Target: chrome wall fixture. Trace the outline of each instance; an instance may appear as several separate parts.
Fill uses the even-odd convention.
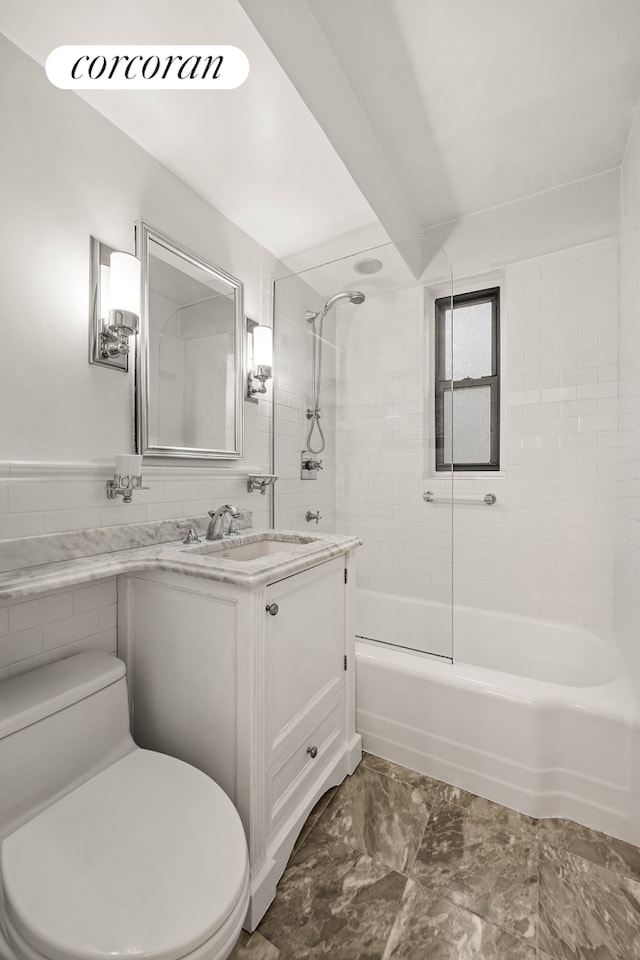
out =
[[[95,238],[90,236],[90,259],[89,362],[125,371],[128,371],[129,338],[138,334],[140,325],[140,261],[131,254],[115,250]]]
[[[248,378],[246,399],[257,403],[259,398],[255,395],[267,393],[266,381],[272,378],[272,331],[270,327],[259,324],[250,318],[246,318],[247,342],[247,372]],[[255,381],[259,381],[259,386],[256,386]]]
[[[142,486],[141,464],[143,456],[137,455],[116,455],[115,460],[115,473],[113,479],[108,480],[106,484],[107,498],[112,500],[121,495],[125,504],[132,501],[133,491],[138,490],[145,490],[150,488]]]
[[[248,492],[252,492],[255,490],[259,490],[260,494],[265,495],[268,487],[273,485],[278,478],[278,475],[272,475],[263,474],[259,475],[248,475],[247,480],[248,480],[247,485]]]
[[[479,499],[471,497],[448,497],[444,494],[440,499],[431,491],[426,491],[423,495],[424,502],[436,502],[449,503],[454,502],[459,503],[478,504],[483,503],[490,506],[497,502],[497,498],[495,494],[491,493],[486,494]]]
[[[301,451],[301,458],[300,479],[306,480],[317,479],[318,471],[323,469],[322,461],[306,449]]]

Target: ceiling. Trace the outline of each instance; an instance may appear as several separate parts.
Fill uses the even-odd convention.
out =
[[[248,80],[238,90],[210,92],[83,92],[84,98],[218,209],[282,259],[352,232],[370,230],[375,242],[412,235],[429,226],[451,221],[620,167],[640,93],[640,0],[349,0],[116,0],[99,5],[80,0],[56,0],[54,16],[49,0],[0,0],[0,31],[42,64],[53,47],[69,43],[230,43],[246,51],[251,67]]]

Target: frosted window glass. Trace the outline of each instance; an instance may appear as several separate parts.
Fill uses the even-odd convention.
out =
[[[465,463],[482,464],[489,463],[491,459],[491,387],[485,386],[468,388],[459,388],[453,391],[453,446],[454,456],[451,460],[452,439],[452,391],[447,391],[444,395],[444,463]]]
[[[476,378],[492,375],[491,348],[491,332],[492,310],[491,302],[487,302],[457,307],[454,310],[453,344],[451,326],[451,309],[445,310],[445,379],[461,380],[467,377]],[[452,346],[453,348],[453,377],[452,374]]]

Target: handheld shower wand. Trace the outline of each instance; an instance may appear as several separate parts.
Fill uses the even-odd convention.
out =
[[[343,299],[347,299],[350,303],[358,305],[364,302],[365,296],[361,291],[353,290],[338,293],[330,298],[320,312],[307,312],[305,318],[311,326],[313,331],[312,376],[312,390],[313,408],[307,409],[306,416],[311,421],[306,441],[307,450],[314,455],[320,454],[325,450],[326,443],[323,431],[319,422],[320,416],[320,403],[322,368],[322,327],[325,316],[336,303]],[[319,435],[319,446],[313,447],[313,434],[316,429]],[[316,320],[318,320],[318,326],[316,329]]]

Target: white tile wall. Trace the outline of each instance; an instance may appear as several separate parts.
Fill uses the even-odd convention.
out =
[[[613,622],[613,519],[615,508],[617,457],[617,242],[614,238],[506,267],[503,286],[502,415],[501,474],[455,476],[455,496],[497,493],[497,506],[455,505],[452,539],[451,510],[446,503],[425,504],[421,494],[427,488],[447,497],[451,479],[433,475],[431,391],[429,380],[432,319],[430,302],[425,319],[423,288],[368,299],[339,331],[337,434],[337,529],[361,535],[365,543],[359,554],[359,584],[367,589],[445,601],[454,593],[455,602],[608,630]]]
[[[117,595],[115,577],[95,584],[66,591],[60,591],[24,601],[0,604],[0,680],[55,659],[90,649],[100,649],[110,653],[117,653]]]
[[[323,328],[323,355],[321,401],[321,424],[326,438],[326,448],[318,457],[324,466],[315,479],[300,480],[301,451],[305,449],[309,425],[305,413],[312,405],[312,331],[305,319],[305,311],[320,311],[327,298],[308,285],[302,277],[293,276],[277,281],[275,295],[274,411],[277,433],[275,472],[279,477],[276,486],[276,526],[289,529],[332,532],[335,528],[335,474],[336,454],[335,431],[336,353],[332,347],[335,335],[336,311],[332,310],[326,317]],[[319,511],[322,519],[318,523],[305,521],[306,511]],[[315,430],[312,444],[317,447],[320,438]]]
[[[614,575],[613,553],[617,450],[617,386],[618,240],[612,238],[506,267],[502,315],[503,331],[502,455],[500,476],[455,477],[456,494],[494,492],[499,500],[494,507],[458,505],[454,512],[454,595],[457,603],[581,625],[607,632],[612,630]]]
[[[640,123],[637,116],[622,170],[622,220],[620,270],[621,296],[620,323],[620,451],[616,545],[615,625],[617,639],[629,664],[636,690],[640,691]]]

